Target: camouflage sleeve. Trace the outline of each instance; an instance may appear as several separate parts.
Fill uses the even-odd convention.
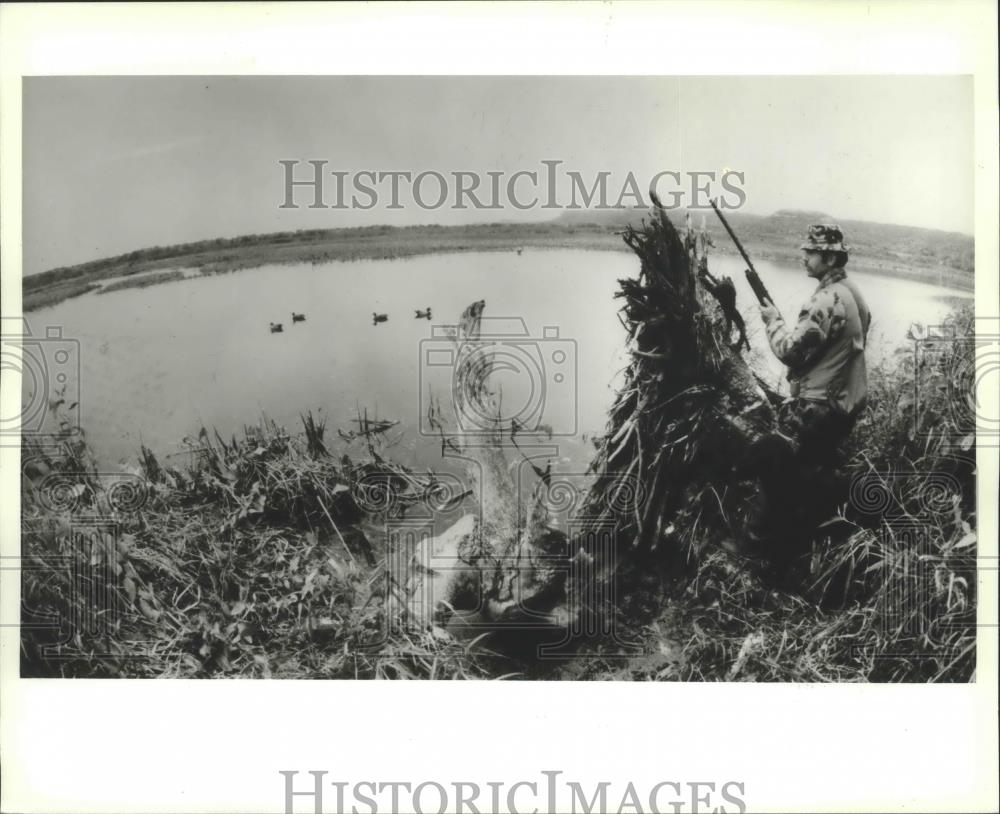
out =
[[[837,293],[826,288],[817,291],[799,314],[797,323],[790,331],[780,315],[775,316],[766,326],[768,341],[773,352],[787,366],[794,369],[806,364],[818,355],[842,328],[846,317],[846,310]]]

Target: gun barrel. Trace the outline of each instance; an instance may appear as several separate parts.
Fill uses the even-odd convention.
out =
[[[749,269],[756,274],[756,270],[752,263],[741,242],[732,229],[727,220],[716,204],[714,199],[710,199],[710,204],[732,240]]]

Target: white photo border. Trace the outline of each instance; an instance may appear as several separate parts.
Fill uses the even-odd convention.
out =
[[[974,684],[944,686],[867,686],[574,683],[446,684],[442,683],[20,680],[17,626],[0,627],[0,715],[4,812],[283,812],[283,770],[326,770],[343,781],[537,780],[542,770],[561,770],[574,779],[652,785],[660,781],[744,781],[749,811],[973,811],[994,809],[997,797],[996,571],[981,584],[978,668]],[[991,2],[718,2],[706,3],[474,4],[5,4],[0,10],[0,170],[3,312],[20,314],[21,222],[21,82],[23,76],[112,74],[454,74],[677,75],[958,74],[974,76],[976,143],[976,304],[978,316],[998,317],[997,15]],[[980,555],[997,557],[997,449],[979,448]],[[3,448],[0,469],[3,555],[19,552],[18,449]],[[3,570],[0,609],[5,625],[18,618],[18,572]],[[4,382],[2,399],[18,398],[19,385]],[[980,394],[995,415],[997,394]]]

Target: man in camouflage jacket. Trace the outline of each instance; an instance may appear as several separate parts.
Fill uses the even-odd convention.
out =
[[[800,444],[800,455],[818,463],[827,460],[850,431],[866,400],[867,388],[865,349],[871,314],[866,302],[854,283],[847,278],[845,267],[849,255],[840,228],[830,225],[810,226],[807,242],[802,245],[803,263],[808,275],[820,282],[809,301],[802,307],[793,326],[787,325],[772,303],[762,305],[761,312],[771,350],[787,367],[792,399],[790,427]]]
[[[751,453],[762,486],[749,523],[749,542],[764,548],[798,547],[817,515],[829,509],[830,489],[825,476],[834,466],[840,444],[850,432],[867,398],[865,347],[871,316],[867,303],[844,269],[849,255],[840,228],[832,225],[813,225],[802,248],[804,268],[819,284],[793,325],[788,325],[771,302],[760,306],[771,350],[788,368],[791,398],[780,411],[781,434],[764,438]],[[791,446],[781,436],[790,437]]]

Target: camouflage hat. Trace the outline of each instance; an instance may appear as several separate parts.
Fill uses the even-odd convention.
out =
[[[822,251],[839,252],[847,254],[849,250],[843,243],[843,233],[837,225],[818,224],[809,226],[807,242],[801,245],[801,249],[809,251]]]

